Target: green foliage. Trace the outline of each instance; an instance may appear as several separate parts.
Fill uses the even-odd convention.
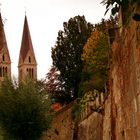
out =
[[[50,102],[43,89],[35,83],[29,81],[22,83],[21,83],[15,87],[15,85],[10,80],[6,80],[1,84],[0,91],[0,125],[3,131],[5,139],[12,140],[12,139],[17,140],[38,140],[41,136],[43,131],[45,131],[50,127],[51,117],[52,119],[50,112],[49,113],[50,107]]]
[[[103,0],[101,3],[105,5],[106,5],[106,10],[105,15],[109,10],[111,7],[111,11],[112,15],[115,15],[119,10],[121,4],[121,0]]]
[[[106,10],[105,15],[107,13],[110,8],[111,10],[111,14],[114,15],[117,13],[118,13],[118,12],[120,8],[121,7],[123,11],[127,11],[129,9],[129,5],[132,5],[134,3],[139,2],[139,0],[102,0],[102,2],[101,3],[105,5],[106,5]]]
[[[63,105],[67,103],[71,100],[71,98],[69,94],[65,94],[64,88],[61,87],[63,87],[63,83],[59,80],[59,72],[55,66],[52,66],[49,72],[47,73],[46,77],[45,81],[46,79],[46,88],[49,94],[51,99],[53,102],[54,103],[58,102],[62,104]]]
[[[70,18],[68,22],[64,22],[63,25],[64,29],[63,31],[59,31],[55,47],[53,48],[52,49],[52,54],[53,64],[57,69],[60,73],[59,74],[58,80],[59,79],[61,83],[61,89],[64,89],[64,97],[69,98],[69,101],[67,100],[69,103],[72,99],[72,97],[75,98],[78,96],[79,84],[81,80],[81,74],[83,66],[83,63],[81,59],[81,55],[83,51],[83,47],[86,42],[86,41],[91,34],[93,27],[90,23],[86,22],[85,17],[83,16],[75,16],[74,18]]]
[[[87,107],[88,107],[91,102],[93,102],[91,103],[95,102],[96,98],[99,94],[99,91],[98,91],[94,89],[92,90],[87,92],[82,96],[84,97],[78,98],[78,99],[76,103],[74,105],[72,109],[72,119],[75,121],[77,121],[79,117],[81,114],[82,113],[84,112]]]
[[[80,84],[79,97],[81,97],[87,92],[92,91],[95,89],[99,91],[105,91],[105,85],[107,81],[108,72],[109,60],[109,49],[108,36],[107,27],[113,22],[109,21],[107,21],[101,20],[103,21],[99,24],[95,25],[95,29],[90,37],[87,41],[87,42],[84,46],[83,54],[81,55],[82,59],[84,62],[84,66],[83,73],[86,73],[88,76],[87,80],[84,75],[84,78],[82,75],[82,80]],[[114,22],[113,23],[114,25]]]
[[[74,105],[72,109],[72,114],[71,112],[72,118],[75,122],[76,120],[77,122],[77,120],[79,116],[82,111],[81,107],[80,102],[77,101]]]

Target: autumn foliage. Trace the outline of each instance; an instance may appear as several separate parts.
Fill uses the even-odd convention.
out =
[[[90,37],[87,41],[88,42],[84,45],[83,52],[83,53],[81,57],[84,62],[83,77],[83,79],[81,83],[81,90],[79,94],[83,94],[86,92],[91,91],[94,89],[96,89],[100,91],[104,91],[107,78],[108,68],[109,52],[108,35],[107,30],[106,23],[103,19],[102,23],[99,24],[95,26],[95,29]],[[88,75],[88,79],[87,77]]]
[[[56,67],[59,72],[59,81],[61,81],[61,92],[63,88],[64,94],[63,92],[64,98],[64,99],[67,103],[70,102],[78,97],[79,85],[79,84],[81,80],[81,74],[83,67],[83,62],[81,59],[81,55],[83,52],[83,47],[87,40],[90,36],[93,29],[93,25],[86,21],[84,16],[76,16],[72,18],[70,18],[68,22],[64,22],[63,25],[64,29],[59,31],[58,34],[57,40],[55,45],[52,49],[52,54],[53,66]]]
[[[55,99],[55,102],[59,102],[63,104],[68,103],[77,98],[81,98],[86,92],[96,90],[104,92],[105,91],[108,73],[109,63],[110,57],[109,53],[110,49],[109,42],[108,29],[113,27],[117,21],[114,19],[107,20],[102,20],[102,22],[95,25],[94,26],[86,22],[84,17],[77,16],[71,19],[67,22],[68,23],[64,22],[64,31],[59,31],[55,47],[52,49],[52,53],[53,65],[46,77],[47,81],[47,87],[49,92],[52,96],[52,99]]]

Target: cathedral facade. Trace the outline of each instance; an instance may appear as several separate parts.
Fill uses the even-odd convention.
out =
[[[34,80],[37,80],[37,64],[35,56],[34,51],[30,34],[28,23],[26,15],[25,15],[23,31],[21,45],[19,56],[18,69],[18,79],[21,81],[23,81],[28,77]],[[0,81],[3,81],[5,76],[11,78],[11,61],[9,52],[5,35],[2,18],[0,13]]]

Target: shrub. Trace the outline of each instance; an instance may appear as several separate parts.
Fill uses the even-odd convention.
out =
[[[40,88],[36,83],[29,81],[27,81],[16,86],[12,82],[12,81],[7,79],[3,82],[2,83],[0,89],[0,125],[4,133],[4,137],[7,137],[4,139],[13,140],[11,139],[18,140],[38,140],[41,136],[43,131],[46,131],[50,126],[51,119],[51,115],[49,111],[50,107],[49,102],[49,98],[45,96],[45,91]]]

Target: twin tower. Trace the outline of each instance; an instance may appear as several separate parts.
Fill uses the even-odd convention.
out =
[[[37,78],[37,64],[35,56],[33,47],[32,42],[28,25],[28,23],[26,15],[25,16],[23,31],[21,46],[19,57],[18,68],[18,79],[21,81],[25,80],[26,77],[28,77],[34,80],[38,79]],[[9,52],[7,44],[4,30],[2,18],[0,13],[0,81],[3,81],[5,77],[7,77],[11,78],[11,61]]]

